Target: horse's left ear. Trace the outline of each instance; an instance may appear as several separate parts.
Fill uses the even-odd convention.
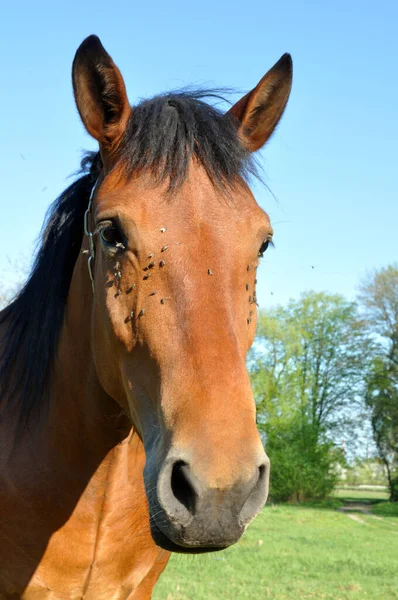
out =
[[[77,107],[84,125],[89,133],[100,143],[102,150],[111,151],[116,148],[124,132],[131,110],[128,100],[124,82],[122,75],[110,56],[105,50],[97,36],[91,35],[82,42],[75,55],[72,71],[73,88]]]
[[[236,118],[240,137],[245,147],[251,152],[255,151],[262,147],[272,134],[283,113],[291,91],[293,66],[290,54],[284,54],[274,66],[268,71],[255,88],[238,101],[227,113]]]

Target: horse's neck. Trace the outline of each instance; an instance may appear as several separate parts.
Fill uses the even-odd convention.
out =
[[[67,308],[49,391],[49,411],[43,408],[39,420],[18,431],[11,421],[0,423],[0,565],[0,599],[4,590],[14,590],[10,597],[20,596],[25,589],[23,598],[47,597],[47,590],[55,590],[57,597],[69,597],[71,582],[87,599],[115,597],[115,590],[126,584],[126,593],[118,592],[118,598],[130,598],[128,590],[149,586],[147,597],[169,556],[158,549],[150,536],[148,512],[142,475],[145,459],[143,445],[119,407],[101,388],[93,365],[90,334],[91,294],[84,296],[77,275]],[[75,306],[76,293],[79,289],[81,296],[80,308]]]

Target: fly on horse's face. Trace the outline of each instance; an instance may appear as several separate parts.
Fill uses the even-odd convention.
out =
[[[260,209],[242,176],[250,155],[268,140],[283,113],[290,92],[292,72],[291,57],[285,54],[254,89],[223,115],[199,101],[180,95],[148,102],[135,109],[129,106],[121,74],[95,35],[81,45],[74,60],[73,79],[77,107],[88,132],[99,141],[103,168],[95,190],[87,224],[95,243],[93,315],[93,344],[96,369],[104,390],[127,410],[144,443],[146,459],[144,474],[153,538],[157,544],[169,550],[190,552],[222,548],[237,541],[248,523],[266,503],[270,466],[255,425],[255,406],[245,362],[247,352],[253,341],[256,322],[255,278],[259,258],[271,239],[272,231],[268,216]]]

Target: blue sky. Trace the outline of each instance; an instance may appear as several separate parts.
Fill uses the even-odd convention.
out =
[[[325,290],[355,297],[357,283],[367,270],[398,260],[398,153],[398,68],[398,2],[388,1],[276,2],[256,1],[245,4],[218,2],[106,2],[102,1],[36,2],[21,1],[2,5],[0,29],[0,49],[2,58],[0,167],[2,224],[0,272],[11,279],[9,264],[31,254],[48,205],[69,184],[68,176],[77,169],[82,149],[96,147],[81,125],[73,100],[70,78],[71,63],[77,47],[88,34],[96,33],[123,73],[131,102],[163,91],[190,84],[234,87],[243,91],[250,89],[285,51],[291,52],[294,63],[294,83],[288,107],[276,133],[259,157],[276,200],[259,183],[254,185],[255,196],[270,215],[274,227],[276,248],[266,253],[260,274],[258,296],[262,307],[284,302],[308,289]]]

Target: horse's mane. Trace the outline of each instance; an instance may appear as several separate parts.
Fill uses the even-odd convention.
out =
[[[6,405],[20,403],[20,417],[28,416],[36,404],[43,398],[63,321],[65,306],[74,267],[81,245],[83,234],[83,218],[91,191],[101,167],[96,153],[86,155],[82,162],[82,176],[69,186],[50,207],[42,233],[40,242],[29,278],[13,302],[0,313],[0,324],[4,324],[6,328],[5,337],[2,341],[0,372],[0,400],[5,394],[11,399]]]
[[[223,100],[217,90],[193,90],[161,95],[143,102],[134,108],[124,135],[124,142],[121,146],[122,157],[125,161],[127,172],[131,174],[142,171],[150,171],[155,178],[155,183],[160,183],[167,179],[170,191],[182,184],[186,177],[191,159],[195,160],[203,166],[212,184],[221,187],[246,179],[249,174],[257,175],[255,162],[239,140],[235,120],[202,100],[205,96]]]
[[[0,313],[0,323],[6,326],[0,357],[0,410],[6,407],[1,400],[6,394],[10,400],[7,405],[16,406],[20,418],[24,419],[44,402],[64,316],[64,312],[74,267],[81,246],[83,234],[83,218],[92,188],[102,168],[99,153],[89,153],[82,161],[80,177],[62,193],[49,210],[31,273],[26,283],[13,302]],[[214,92],[194,91],[163,95],[144,101],[134,108],[119,151],[119,160],[123,161],[127,175],[148,171],[153,174],[157,184],[168,179],[170,192],[185,181],[191,159],[200,162],[214,186],[224,187],[240,181],[250,173],[255,174],[255,165],[239,140],[233,118],[227,118],[216,108],[204,102],[203,97],[218,96]]]

